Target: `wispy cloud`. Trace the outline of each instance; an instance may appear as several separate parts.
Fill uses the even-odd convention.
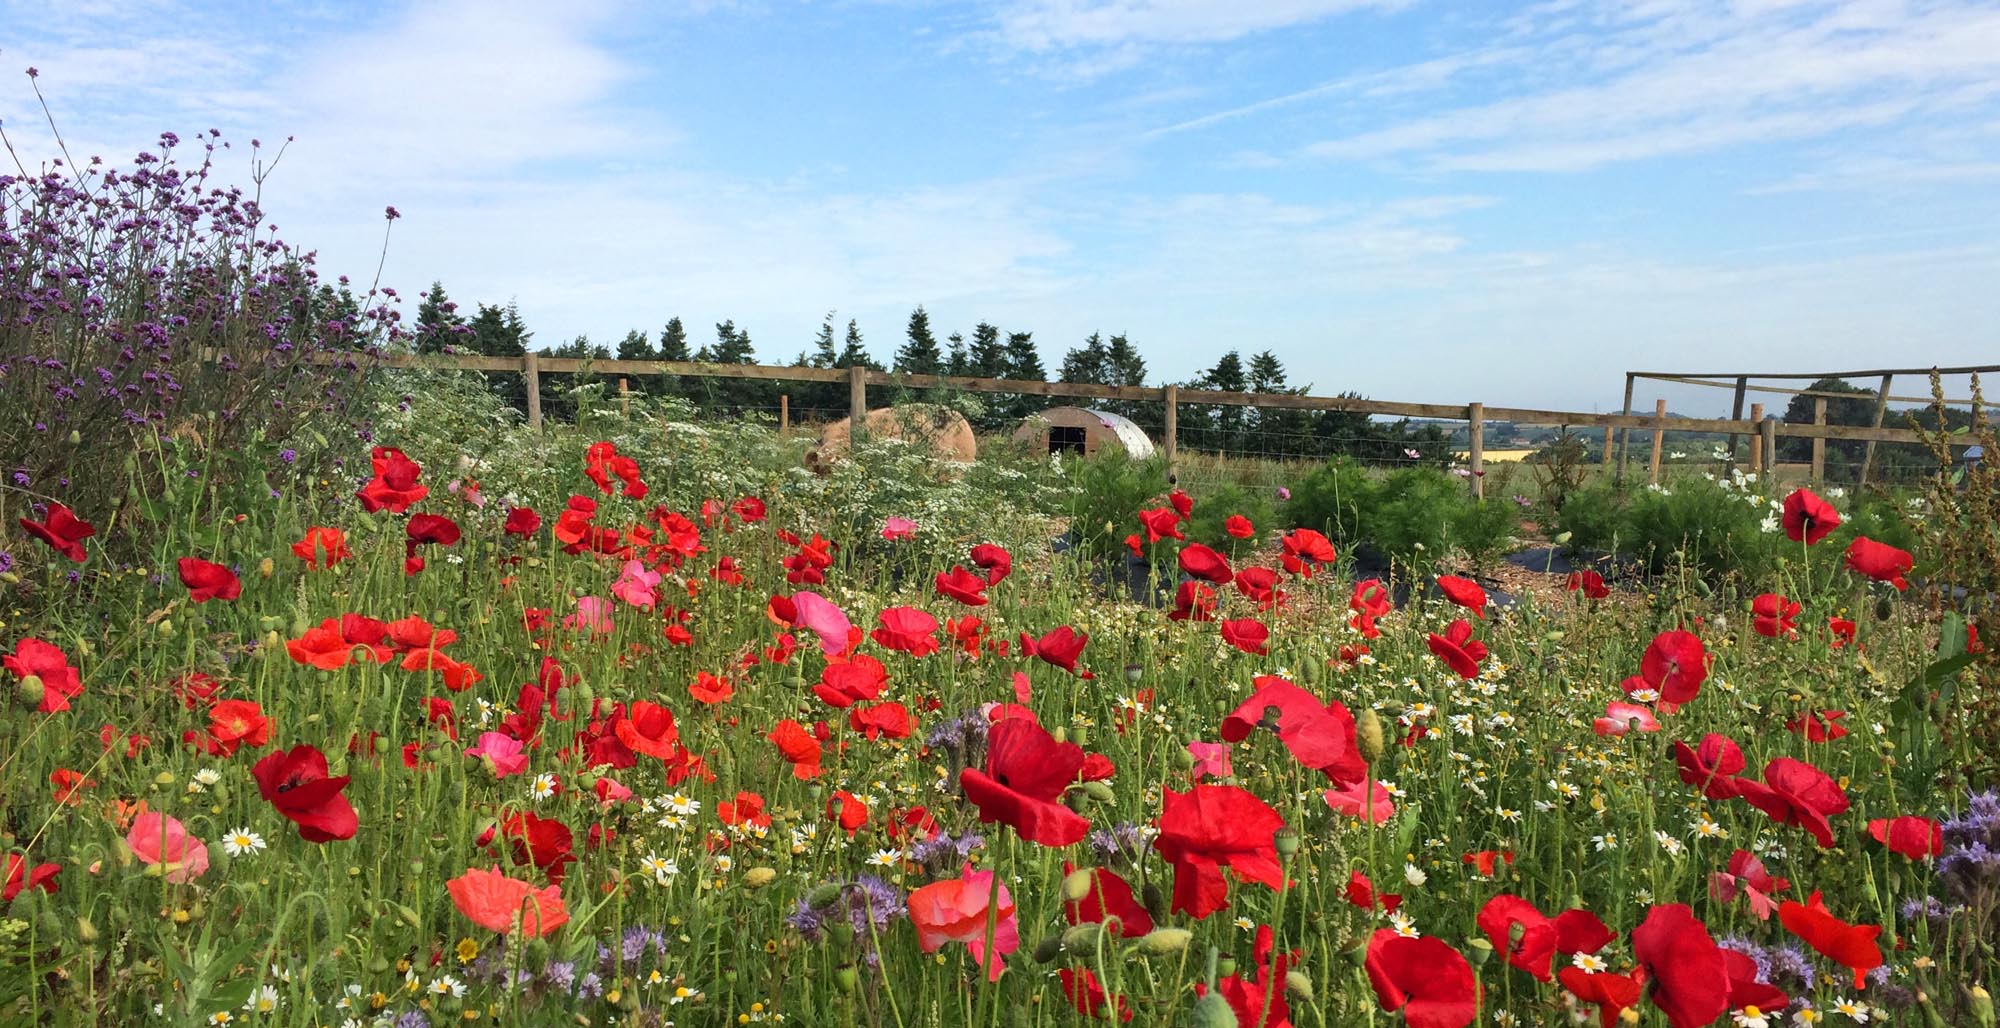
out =
[[[1003,7],[994,22],[999,40],[1009,46],[1036,53],[1080,47],[1097,48],[1152,44],[1198,44],[1233,40],[1246,35],[1311,22],[1363,9],[1391,9],[1405,5],[1409,0],[1260,0],[1251,3],[1228,0],[1017,0]]]

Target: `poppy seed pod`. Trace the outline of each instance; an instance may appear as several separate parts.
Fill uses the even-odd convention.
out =
[[[836,969],[835,974],[836,983],[841,992],[851,994],[855,989],[857,982],[857,972],[855,966],[848,964]]]
[[[1223,955],[1217,962],[1216,968],[1218,975],[1225,978],[1235,975],[1237,968],[1236,960],[1233,955]]]
[[[1082,725],[1078,725],[1072,733],[1072,741],[1079,746],[1085,746],[1089,745],[1091,734],[1089,727]]]
[[[1482,967],[1486,964],[1493,953],[1493,945],[1485,939],[1470,939],[1466,945],[1466,958],[1471,965],[1476,968]],[[1510,945],[1518,945],[1518,939],[1514,938],[1510,930]],[[1512,928],[1520,928],[1525,927],[1517,923]]]
[[[1136,683],[1141,679],[1144,669],[1142,665],[1135,663],[1130,663],[1124,666],[1124,674],[1125,680],[1129,683]]]
[[[1274,835],[1274,845],[1278,853],[1282,856],[1288,857],[1297,853],[1301,845],[1301,839],[1298,832],[1292,828],[1287,826],[1279,829]]]

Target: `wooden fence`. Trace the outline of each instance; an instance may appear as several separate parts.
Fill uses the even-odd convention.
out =
[[[1163,451],[1170,468],[1177,455],[1178,409],[1181,405],[1222,405],[1462,421],[1469,425],[1468,465],[1474,492],[1483,492],[1485,424],[1489,421],[1570,428],[1601,428],[1604,432],[1604,467],[1622,475],[1631,430],[1650,431],[1649,481],[1658,483],[1667,431],[1749,435],[1751,471],[1759,473],[1774,462],[1778,437],[1812,439],[1812,479],[1824,478],[1826,439],[1880,443],[1924,443],[1924,437],[1914,430],[1879,426],[1872,427],[1827,425],[1825,398],[1817,399],[1813,424],[1790,424],[1763,415],[1763,404],[1753,404],[1749,418],[1707,419],[1668,417],[1665,399],[1658,400],[1651,416],[1630,413],[1633,377],[1669,378],[1652,372],[1628,375],[1625,414],[1489,406],[1483,403],[1439,404],[1288,394],[1245,393],[1185,388],[1175,385],[1146,387],[891,373],[859,367],[832,369],[785,366],[556,358],[531,353],[521,358],[460,355],[385,355],[377,359],[381,366],[521,374],[525,378],[528,421],[533,428],[541,428],[540,377],[542,373],[587,373],[626,376],[674,376],[786,382],[847,383],[849,416],[859,420],[867,411],[869,387],[1155,402],[1164,405]],[[1623,431],[1622,444],[1613,434]]]

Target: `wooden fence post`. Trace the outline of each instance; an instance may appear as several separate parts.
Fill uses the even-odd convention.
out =
[[[779,434],[783,436],[789,433],[789,393],[781,393],[779,397]]]
[[[1468,405],[1467,414],[1469,425],[1469,449],[1468,462],[1472,492],[1475,498],[1483,501],[1484,449],[1484,405],[1478,401]]]
[[[1879,430],[1883,424],[1893,374],[1886,374],[1882,376],[1873,419],[1873,427]],[[1870,476],[1876,449],[1876,439],[1870,438],[1866,444],[1863,462],[1860,471],[1858,485],[1866,486]]]
[[[1663,397],[1656,400],[1649,475],[1649,484],[1655,485],[1659,483],[1660,477],[1667,409],[1667,402]]]
[[[526,396],[528,422],[531,428],[539,431],[542,427],[542,419],[539,372],[539,356],[531,351],[523,357],[523,372]]]
[[[1730,418],[1734,420],[1742,420],[1747,387],[1747,377],[1739,376],[1736,380]],[[1735,460],[1735,454],[1739,436],[1735,433],[1731,433],[1728,438],[1728,463],[1733,464]],[[1755,443],[1753,438],[1753,448]]]
[[[621,376],[618,380],[618,389],[622,415],[629,415],[629,389],[627,377]]]
[[[1615,429],[1612,425],[1605,425],[1603,465],[1604,470],[1609,471],[1613,463]]]
[[[1618,456],[1614,480],[1614,484],[1622,484],[1625,464],[1629,449],[1630,426],[1620,428]],[[1632,413],[1632,405],[1635,382],[1635,375],[1627,372],[1621,414],[1629,417]]]
[[[1765,465],[1765,473],[1770,483],[1775,487],[1779,462],[1776,441],[1777,416],[1773,414],[1767,416],[1759,422]]]
[[[1763,436],[1760,428],[1753,431],[1750,440],[1749,465],[1752,474],[1761,474],[1765,469],[1766,455],[1763,450]],[[1754,423],[1761,423],[1764,416],[1763,403],[1753,403],[1751,407],[1750,420]],[[1740,420],[1740,407],[1738,415],[1731,420]]]
[[[867,411],[866,400],[866,386],[868,371],[867,367],[857,364],[849,368],[849,403],[851,424],[850,434],[859,433],[865,426],[865,419]]]
[[[1178,414],[1177,410],[1178,398],[1178,385],[1168,384],[1162,388],[1162,401],[1164,405],[1163,448],[1169,479],[1173,480],[1176,474]]]
[[[1822,436],[1814,436],[1811,445],[1811,481],[1816,485],[1823,483],[1825,474],[1826,439]],[[1813,422],[1815,426],[1823,427],[1827,421],[1828,401],[1826,397],[1814,397]]]

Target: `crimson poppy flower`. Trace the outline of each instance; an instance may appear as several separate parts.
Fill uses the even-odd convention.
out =
[[[1260,567],[1248,567],[1237,573],[1235,583],[1238,591],[1257,604],[1260,610],[1269,610],[1283,605],[1287,595],[1280,587],[1280,579],[1278,573],[1268,568]]]
[[[1941,855],[1943,848],[1941,826],[1934,820],[1918,816],[1905,815],[1889,819],[1875,819],[1868,822],[1868,831],[1873,838],[1895,852],[1914,860]]]
[[[230,756],[243,746],[259,748],[269,743],[274,726],[257,702],[244,700],[223,700],[209,708],[210,724],[206,734],[189,730],[183,737],[184,742],[198,746],[212,756]]]
[[[1731,949],[1723,949],[1722,954],[1729,1007],[1734,1010],[1754,1010],[1760,1013],[1777,1011],[1789,1004],[1789,997],[1781,990],[1759,979],[1760,970],[1756,960],[1747,954]]]
[[[366,512],[373,513],[385,510],[395,514],[401,514],[428,495],[428,487],[417,482],[423,468],[395,447],[374,447],[371,452],[371,462],[375,476],[356,494]]]
[[[490,870],[470,869],[445,884],[457,909],[475,924],[507,935],[517,929],[527,938],[537,938],[551,934],[569,920],[561,895],[560,885],[552,884],[538,890],[528,883],[507,877],[497,866]]]
[[[756,828],[769,828],[771,818],[765,813],[763,796],[753,792],[739,791],[733,800],[722,801],[717,804],[716,811],[719,820],[726,825]]]
[[[568,826],[559,820],[541,817],[530,812],[515,812],[504,817],[498,825],[487,830],[476,842],[482,848],[490,848],[498,842],[507,846],[513,866],[533,866],[544,872],[551,883],[560,884],[565,879],[567,866],[578,859],[574,854],[574,838]]]
[[[1797,636],[1796,619],[1802,608],[1798,602],[1779,594],[1765,593],[1754,598],[1752,606],[1754,631],[1759,635],[1772,638],[1783,637],[1791,638]]]
[[[308,569],[330,568],[342,560],[352,558],[353,554],[347,545],[344,532],[336,527],[315,526],[307,529],[303,537],[291,546],[292,552],[306,563]]]
[[[1101,923],[1116,917],[1119,934],[1125,938],[1138,938],[1152,932],[1155,921],[1138,901],[1130,884],[1115,872],[1104,868],[1093,868],[1088,871],[1090,882],[1089,889],[1081,900],[1064,902],[1064,915],[1068,924]],[[1063,866],[1065,878],[1077,871],[1075,863],[1065,860]]]
[[[358,817],[343,792],[349,781],[349,776],[329,777],[326,756],[311,744],[300,744],[287,751],[275,751],[257,762],[251,769],[261,794],[280,814],[298,825],[301,838],[316,843],[353,838],[358,828]]]
[[[1493,850],[1489,849],[1461,855],[1461,862],[1472,866],[1479,877],[1493,878],[1499,864],[1503,862],[1510,867],[1515,863],[1515,854],[1510,850]]]
[[[675,755],[679,748],[678,731],[673,712],[666,707],[647,701],[635,701],[613,723],[612,730],[617,739],[632,751],[665,760]]]
[[[963,768],[959,783],[968,800],[978,807],[982,823],[1006,823],[1024,840],[1048,846],[1067,846],[1080,840],[1088,832],[1089,822],[1060,802],[1061,795],[1077,780],[1086,760],[1081,748],[1071,743],[1058,743],[1048,731],[1029,718],[1007,717],[993,724],[988,733],[988,752],[984,768]]]
[[[1732,855],[1728,863],[1726,872],[1716,872],[1711,875],[1710,894],[1719,904],[1732,902],[1740,890],[1747,896],[1753,913],[1761,920],[1768,920],[1777,909],[1778,903],[1772,897],[1791,888],[1790,880],[1769,874],[1761,860],[1748,850],[1737,849]]]
[[[699,671],[695,682],[690,685],[690,694],[693,699],[704,704],[712,705],[727,702],[734,694],[733,684],[726,678],[704,671]]]
[[[1824,742],[1840,739],[1850,734],[1846,727],[1838,723],[1847,716],[1847,712],[1840,710],[1805,711],[1786,722],[1785,727],[1810,742]]]
[[[1651,999],[1675,1028],[1704,1028],[1725,1013],[1730,1007],[1724,956],[1705,926],[1685,904],[1651,906],[1644,921],[1630,933],[1633,955],[1651,982]]]
[[[1565,582],[1566,589],[1573,592],[1580,592],[1586,597],[1593,600],[1604,599],[1610,595],[1610,591],[1600,573],[1594,570],[1586,569],[1570,573]]]
[[[1227,585],[1233,580],[1233,573],[1224,557],[1212,548],[1200,543],[1191,543],[1182,548],[1178,556],[1178,563],[1181,570],[1194,578],[1201,579],[1219,585]]]
[[[1856,644],[1857,626],[1853,620],[1836,617],[1829,617],[1827,622],[1830,639],[1829,644],[1831,649],[1839,650],[1850,644]]]
[[[179,576],[184,586],[189,589],[192,602],[199,604],[213,599],[236,600],[241,594],[241,583],[237,576],[225,566],[197,558],[183,557],[178,560],[177,565]]]
[[[989,602],[983,591],[991,584],[985,578],[971,573],[961,566],[953,566],[950,571],[935,575],[935,588],[939,594],[953,598],[968,606],[983,606]]]
[[[846,660],[829,662],[823,670],[821,680],[813,688],[814,695],[834,708],[846,708],[857,702],[877,699],[887,684],[887,673],[883,663],[867,654],[857,654]]]
[[[1171,508],[1162,507],[1139,511],[1137,517],[1146,531],[1145,543],[1149,544],[1156,543],[1163,538],[1171,538],[1181,540],[1185,538],[1178,526],[1182,518]]]
[[[823,753],[821,741],[794,719],[786,719],[779,722],[767,737],[778,749],[781,756],[792,765],[792,772],[795,778],[809,781],[818,777],[822,772],[821,761]]]
[[[1185,792],[1165,789],[1154,849],[1175,868],[1172,908],[1200,920],[1227,906],[1227,882],[1221,868],[1232,868],[1237,877],[1278,890],[1286,883],[1277,855],[1274,835],[1284,824],[1283,818],[1262,800],[1240,787],[1225,785],[1195,785]]]
[[[1637,1005],[1644,989],[1642,973],[1620,974],[1605,972],[1588,972],[1579,967],[1569,966],[1561,969],[1557,976],[1562,985],[1581,1002],[1598,1005],[1601,1028],[1610,1028],[1619,1023],[1623,1012]]]
[[[936,651],[940,644],[933,634],[939,626],[935,617],[915,607],[898,606],[885,609],[878,614],[879,627],[870,634],[875,642],[889,650],[906,652],[915,657],[924,657]]]
[[[1038,657],[1050,664],[1076,674],[1076,664],[1088,640],[1088,635],[1076,632],[1071,626],[1063,625],[1035,639],[1023,632],[1020,636],[1021,647],[1025,654]],[[1083,677],[1094,677],[1085,671]]]
[[[610,479],[615,474],[624,484],[623,494],[630,498],[644,498],[649,488],[641,481],[637,463],[633,458],[618,454],[614,443],[599,441],[588,447],[585,456],[585,474],[607,495],[613,491]]]
[[[1741,795],[1739,776],[1746,766],[1744,755],[1736,743],[1727,737],[1716,733],[1709,733],[1700,741],[1698,749],[1678,740],[1673,744],[1681,781],[1699,787],[1706,798],[1718,800],[1731,799]]]
[[[409,650],[404,656],[399,666],[404,670],[436,672],[447,689],[454,692],[464,691],[485,678],[472,665],[458,661],[442,651],[434,649]]]
[[[871,740],[885,737],[896,739],[908,738],[914,732],[915,722],[905,706],[901,702],[890,701],[852,709],[849,718],[849,726]]]
[[[1253,522],[1248,518],[1240,514],[1234,514],[1226,518],[1223,525],[1225,533],[1234,539],[1249,539],[1255,535],[1255,528]]]
[[[1502,893],[1491,898],[1476,915],[1476,922],[1501,959],[1545,982],[1551,981],[1553,961],[1555,954],[1596,953],[1618,936],[1589,911],[1579,908],[1565,911],[1553,918],[1545,916],[1530,902],[1518,896]]]
[[[1833,779],[1811,764],[1788,757],[1780,757],[1768,762],[1764,770],[1764,781],[1741,780],[1740,787],[1744,799],[1779,823],[1796,825],[1807,830],[1821,848],[1831,848],[1835,843],[1828,817],[1848,810],[1849,801],[1843,790]]]
[[[1205,622],[1213,620],[1217,602],[1214,590],[1200,581],[1188,580],[1180,583],[1176,591],[1176,607],[1168,615],[1169,620]]]
[[[1303,955],[1298,949],[1287,953],[1275,953],[1275,934],[1269,925],[1258,926],[1253,949],[1253,967],[1219,978],[1215,989],[1224,999],[1235,1016],[1235,1023],[1245,1028],[1260,1025],[1264,1028],[1292,1028],[1284,985],[1287,972]],[[1197,982],[1197,995],[1206,995],[1206,986]]]
[[[1819,543],[1841,523],[1841,517],[1833,507],[1809,489],[1799,488],[1787,496],[1782,505],[1781,522],[1786,535],[1789,539],[1811,545]]]
[[[530,507],[514,507],[509,510],[503,529],[504,533],[525,539],[533,536],[541,527],[542,517]]]
[[[83,687],[79,671],[70,665],[64,651],[54,645],[32,637],[25,637],[18,642],[13,652],[0,659],[0,666],[22,680],[32,676],[41,679],[42,693],[37,704],[37,712],[50,714],[71,709],[69,701],[82,693]]]
[[[1899,591],[1908,590],[1909,584],[1904,575],[1914,567],[1914,558],[1908,551],[1864,537],[1857,537],[1850,545],[1845,555],[1845,563],[1850,570],[1876,581],[1888,583]]]
[[[433,544],[447,546],[456,544],[461,537],[460,527],[449,517],[426,513],[412,515],[406,525],[406,537],[411,544]]]
[[[1628,696],[1648,689],[1656,694],[1662,713],[1672,713],[1698,696],[1701,685],[1707,677],[1709,658],[1699,637],[1690,632],[1676,629],[1658,633],[1642,656],[1640,675],[1626,680],[1622,685]]]
[[[1229,743],[1242,742],[1255,729],[1270,729],[1303,766],[1322,771],[1336,786],[1359,782],[1367,776],[1367,767],[1358,747],[1354,718],[1346,707],[1337,701],[1324,703],[1310,692],[1279,676],[1259,676],[1253,680],[1254,693],[1225,718],[1220,728],[1220,736]]]
[[[1483,612],[1488,602],[1488,597],[1483,588],[1474,580],[1457,576],[1446,575],[1436,578],[1437,586],[1447,599],[1454,604],[1472,611],[1475,617],[1483,619]]]
[[[1084,1017],[1109,1019],[1114,1013],[1120,1022],[1129,1022],[1134,1016],[1124,996],[1120,995],[1113,1000],[1091,971],[1063,968],[1058,971],[1062,989],[1076,1011]]]
[[[1365,780],[1339,788],[1325,790],[1321,795],[1329,807],[1338,813],[1374,824],[1384,824],[1394,816],[1395,805],[1386,788],[1379,781]]]
[[[1477,979],[1463,955],[1442,940],[1432,936],[1406,938],[1387,928],[1373,932],[1366,951],[1365,968],[1380,1008],[1388,1012],[1401,1011],[1410,1028],[1463,1028],[1477,1017],[1479,991]]]
[[[81,563],[87,559],[82,541],[96,534],[94,526],[76,517],[72,511],[63,504],[51,502],[47,506],[43,521],[37,522],[27,518],[18,519],[19,525],[32,536],[41,540],[72,561]]]
[[[1390,613],[1394,608],[1389,591],[1380,579],[1373,578],[1356,582],[1348,602],[1349,609],[1372,618],[1380,618]]]
[[[746,496],[738,499],[731,506],[731,510],[742,520],[747,523],[761,522],[767,517],[767,510],[765,502],[756,496]]]
[[[1297,576],[1309,579],[1322,567],[1337,560],[1337,553],[1330,541],[1320,532],[1305,528],[1297,528],[1281,537],[1281,564],[1289,572]]]
[[[1183,519],[1191,518],[1193,507],[1193,499],[1183,490],[1176,489],[1170,492],[1168,499],[1169,503]]]
[[[826,816],[834,820],[850,839],[854,837],[855,833],[866,824],[870,813],[867,803],[864,799],[844,790],[836,790],[827,805]]]
[[[1011,553],[997,544],[983,543],[972,547],[969,556],[975,566],[986,570],[987,586],[996,586],[1012,573]]]
[[[1479,663],[1489,654],[1483,642],[1472,639],[1472,626],[1465,618],[1455,619],[1448,627],[1445,634],[1428,633],[1428,644],[1432,653],[1442,660],[1464,679],[1475,679],[1480,673]]]
[[[1254,655],[1268,655],[1269,628],[1256,618],[1243,618],[1223,621],[1221,625],[1221,635],[1224,641],[1235,648]]]
[[[62,867],[54,863],[43,863],[31,866],[23,853],[10,852],[6,856],[6,867],[4,885],[0,885],[0,902],[10,903],[24,891],[39,889],[53,895],[59,891],[59,884],[56,879]]]
[[[348,665],[353,647],[341,634],[338,620],[326,619],[319,625],[309,629],[298,638],[286,642],[287,653],[295,662],[311,666],[321,670],[335,670]]]
[[[49,775],[49,782],[53,788],[52,799],[57,805],[81,806],[83,792],[97,787],[96,780],[87,778],[83,773],[67,768],[58,768]],[[109,749],[109,740],[115,740],[116,732],[112,725],[105,725],[106,748]]]
[[[1372,882],[1367,875],[1358,870],[1352,870],[1343,894],[1349,903],[1363,910],[1372,911],[1378,908],[1388,913],[1393,913],[1401,904],[1402,896],[1395,894],[1382,894],[1378,895]]]
[[[1814,891],[1805,905],[1789,900],[1779,906],[1779,918],[1784,927],[1822,955],[1852,971],[1855,990],[1864,989],[1868,972],[1884,963],[1877,939],[1883,928],[1878,925],[1850,924],[1833,915],[1824,904],[1820,891]]]

